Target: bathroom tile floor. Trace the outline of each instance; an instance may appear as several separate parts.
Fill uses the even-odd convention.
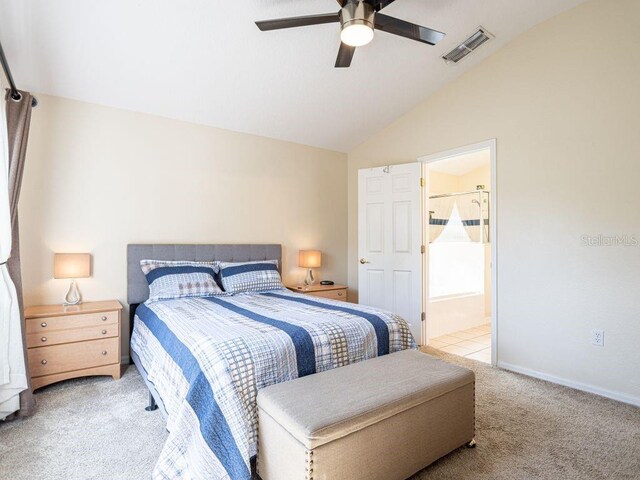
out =
[[[429,346],[436,348],[445,352],[454,354],[487,363],[491,363],[491,324],[485,324],[478,327],[448,334],[430,340]]]

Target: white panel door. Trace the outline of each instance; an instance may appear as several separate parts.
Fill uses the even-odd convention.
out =
[[[422,269],[421,246],[422,240],[421,227],[421,163],[414,163],[359,170],[358,189],[358,235],[359,299],[360,303],[394,312],[406,319],[417,342],[422,345]]]

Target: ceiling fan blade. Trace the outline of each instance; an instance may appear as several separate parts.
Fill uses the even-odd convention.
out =
[[[341,42],[338,54],[335,65],[336,68],[348,68],[352,61],[353,56],[355,52],[355,47],[350,46],[345,44]]]
[[[396,0],[378,0],[374,2],[374,7],[376,11],[379,11],[386,7],[395,1]]]
[[[277,19],[261,21],[256,21],[255,23],[261,31],[265,31],[299,27],[322,24],[340,22],[339,13],[331,13],[329,14],[324,14],[304,16]]]
[[[434,45],[444,38],[445,34],[441,32],[424,27],[392,17],[380,13],[376,13],[375,18],[375,28],[386,32],[414,40],[431,45]]]

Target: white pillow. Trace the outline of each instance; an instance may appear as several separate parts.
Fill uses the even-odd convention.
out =
[[[219,262],[222,286],[227,293],[259,292],[282,289],[283,287],[277,260],[264,260],[266,261],[244,262],[233,263],[229,262]]]
[[[165,261],[161,260],[141,260],[140,265],[149,285],[150,294],[149,301],[187,297],[219,295],[225,294],[217,284],[214,277],[218,269],[218,262]]]

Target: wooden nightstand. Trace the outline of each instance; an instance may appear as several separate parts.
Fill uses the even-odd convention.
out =
[[[117,301],[102,301],[100,302],[88,302],[74,306],[53,305],[29,307],[25,309],[27,343],[29,366],[33,390],[62,380],[83,376],[100,375],[109,375],[118,380],[121,376],[120,353],[120,326],[122,305]]]
[[[287,285],[286,287],[290,290],[295,292],[319,297],[328,298],[336,300],[347,301],[347,286],[343,285],[330,285],[326,286],[322,285],[313,285],[309,286],[301,285]]]

